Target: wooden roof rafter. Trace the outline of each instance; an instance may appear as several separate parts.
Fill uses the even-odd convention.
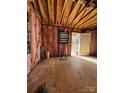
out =
[[[72,6],[73,2],[72,0],[65,0],[65,3],[63,7],[62,14],[61,24],[64,25],[66,24],[67,20],[68,17]]]
[[[33,6],[32,5],[33,1],[32,3],[30,2],[28,2],[28,4],[30,7],[30,8],[36,16],[40,21],[41,22],[42,22],[41,18],[37,13]]]
[[[41,22],[43,22],[43,20],[41,19],[43,19],[40,9],[39,5],[38,0],[33,0],[34,6],[38,15],[40,18]]]
[[[88,24],[85,24],[80,27],[80,28],[84,27],[82,28],[87,28],[87,27],[95,25],[93,24],[97,24],[97,23],[96,19],[92,21]]]
[[[85,17],[83,14],[83,16],[77,23],[76,22],[74,26],[77,27],[84,22],[84,19],[87,18],[88,15],[93,14],[91,13],[95,10],[94,9],[93,7],[87,14],[85,12]]]
[[[94,23],[84,27],[85,28],[90,28],[96,26],[97,26],[97,22],[94,22]]]
[[[81,5],[82,0],[78,0],[75,6],[71,12],[69,16],[67,22],[68,20],[68,24],[70,24],[74,19]]]
[[[88,3],[87,1],[85,4],[85,8],[83,9],[82,10],[78,16],[77,15],[77,19],[76,17],[75,19],[72,23],[74,28],[77,24],[80,24],[82,20],[92,12],[96,7],[96,5],[95,4],[91,4],[91,5],[89,4],[93,1],[92,0]]]
[[[73,26],[75,23],[79,21],[82,16],[85,12],[85,10],[86,2],[83,2],[82,0],[82,7],[81,5],[82,9],[79,9],[79,10],[75,17],[71,23],[69,25]],[[80,11],[80,12],[79,13],[79,11]]]
[[[57,3],[57,7],[55,8],[57,8],[56,13],[56,22],[54,23],[59,24],[60,24],[61,19],[63,11],[62,10],[64,5],[63,4],[64,0],[55,0],[57,1],[56,5]]]
[[[96,11],[97,13],[96,2],[97,4],[96,0],[34,0],[32,1],[34,6],[32,6],[38,17],[39,16],[41,20],[42,25],[43,24],[48,24],[53,25],[60,26],[73,29],[83,29],[84,30],[90,27],[95,26],[97,19],[98,18],[93,18],[97,15]],[[78,31],[80,30],[76,30]]]
[[[86,20],[80,25],[78,26],[79,28],[83,25],[86,24],[90,24],[91,21],[97,20],[97,17],[95,13],[93,16]]]
[[[62,20],[65,8],[66,4],[68,0],[65,0],[64,3],[63,7],[62,8],[62,12],[60,18],[60,25],[62,22]]]
[[[54,12],[55,14],[54,7],[55,5],[54,4],[55,0],[47,0],[48,5],[49,17],[49,23],[54,23],[55,19],[55,15]]]
[[[48,9],[47,7],[46,0],[38,0],[38,1],[40,8],[44,21],[48,23],[49,21],[48,15],[47,10],[48,12],[47,8]],[[41,3],[41,1],[42,1],[42,2]]]

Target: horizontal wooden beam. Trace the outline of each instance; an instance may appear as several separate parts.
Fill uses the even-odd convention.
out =
[[[56,24],[52,24],[42,23],[42,25],[49,25],[54,26],[61,27],[65,28],[70,29],[82,30],[83,29],[74,28],[61,25]]]

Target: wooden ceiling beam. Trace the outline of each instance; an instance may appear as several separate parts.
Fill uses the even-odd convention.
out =
[[[77,28],[80,28],[86,25],[90,25],[92,22],[96,22],[97,20],[97,16],[96,15],[92,17],[92,18],[85,22],[85,25],[84,23]]]
[[[55,0],[57,1],[57,5],[56,16],[56,24],[60,24],[61,18],[62,9],[64,0]]]
[[[65,25],[67,21],[67,19],[69,15],[70,11],[72,7],[73,1],[71,0],[66,0],[64,6],[63,5],[63,10],[62,17],[61,24]]]
[[[97,23],[97,20],[96,19],[92,21],[91,20],[90,24],[85,24],[81,26],[84,28],[85,28],[89,26],[91,26]]]
[[[62,12],[60,18],[60,25],[62,22],[62,20],[65,8],[66,4],[68,0],[65,0],[64,3],[63,7],[62,8]]]
[[[38,15],[40,18],[41,21],[42,19],[42,23],[43,22],[42,18],[43,19],[40,9],[39,5],[38,0],[34,0],[34,2],[33,0],[34,6]]]
[[[90,28],[95,29],[97,27],[97,23],[92,25],[91,25],[84,28],[85,29],[92,29]]]
[[[42,22],[41,17],[40,19],[40,15],[39,17],[36,12],[31,3],[32,2],[28,2],[28,4],[30,7],[30,8],[36,16],[40,21],[41,22]]]
[[[70,24],[72,22],[76,15],[81,5],[82,0],[78,0],[75,6],[71,12],[69,16],[67,22],[68,20],[68,24]]]
[[[82,16],[85,14],[86,10],[85,7],[80,14],[75,18],[71,24],[74,26],[80,21]]]
[[[82,29],[70,27],[57,24],[52,24],[44,23],[40,23],[43,25],[49,25],[53,26],[62,27],[69,29],[71,29],[82,30]]]
[[[39,16],[39,14],[37,6],[35,2],[36,1],[32,1],[33,5],[34,3],[35,10],[38,16]]]
[[[48,13],[47,14],[48,8],[47,7],[46,0],[38,0],[38,1],[42,15],[45,22],[48,23],[49,22]]]
[[[89,14],[94,10],[94,8],[90,6],[91,7],[87,7],[83,10],[84,11],[80,13],[82,14],[77,17],[79,19],[75,19],[73,23],[73,25],[74,27],[82,23],[82,20]]]
[[[79,14],[77,14],[73,21],[71,23],[72,26],[77,23],[85,12],[85,8],[86,2],[82,2],[82,7],[81,5],[82,9],[83,10],[78,10],[80,11]]]
[[[98,25],[96,24],[98,23],[94,23],[85,27],[83,28],[90,28]]]
[[[54,1],[56,0],[48,0],[48,5],[49,17],[49,21],[51,23],[49,24],[54,23],[54,16],[55,18],[54,12],[55,14],[54,7]]]
[[[82,24],[84,23],[94,16],[97,15],[97,9],[95,9],[91,12],[93,13],[91,13],[81,20],[84,21]]]
[[[88,15],[92,14],[92,11],[94,11],[93,7],[92,10],[89,12],[78,21],[74,26],[77,27],[81,25],[86,19]]]
[[[90,21],[96,21],[97,19],[97,14],[94,14],[94,15],[89,18],[90,19],[86,19],[82,22],[83,23],[76,27],[79,27],[85,24],[86,24]],[[89,24],[90,24],[91,23],[89,23]]]
[[[87,27],[87,29],[91,29],[92,28],[97,29],[97,24],[94,24],[94,25]]]

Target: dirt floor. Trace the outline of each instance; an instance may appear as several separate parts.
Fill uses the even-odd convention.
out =
[[[44,84],[45,82],[48,90],[48,93],[97,93],[97,63],[95,62],[87,61],[87,60],[75,57],[61,58],[57,57],[55,58],[46,59],[45,61],[41,62],[38,64],[36,66],[28,76],[27,85],[28,93],[34,93],[39,86]]]

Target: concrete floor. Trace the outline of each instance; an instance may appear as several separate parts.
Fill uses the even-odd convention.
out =
[[[59,58],[52,58],[48,59],[43,62],[39,63],[32,71],[28,76],[27,86],[28,90],[28,93],[34,93],[34,92],[37,88],[38,87],[44,83],[48,84],[47,85],[48,91],[48,93],[97,93],[97,66],[96,62],[89,61],[85,59],[76,57],[69,57],[68,59],[64,59],[57,57]]]

